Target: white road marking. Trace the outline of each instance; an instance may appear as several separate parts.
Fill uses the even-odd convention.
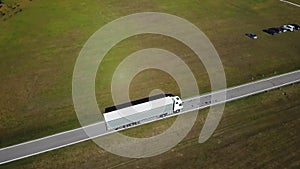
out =
[[[279,1],[284,2],[295,6],[300,7],[300,5],[286,0],[281,0]]]
[[[200,96],[197,96],[189,98],[184,99],[184,101],[188,101],[193,100],[198,98],[207,96],[223,92],[230,90],[233,90],[234,89],[243,87],[248,86],[262,82],[267,81],[278,78],[284,76],[290,75],[292,74],[299,73],[300,71],[300,70],[296,70],[296,71],[289,72],[284,74],[282,74],[275,76],[264,79],[259,80],[251,82],[236,86],[225,89],[223,89],[209,93],[204,94]]]
[[[100,124],[101,123],[105,121],[101,121],[101,122],[94,123],[86,126],[70,130],[62,132],[47,136],[37,139],[25,142],[10,146],[6,147],[0,149],[0,151],[11,148],[23,145],[34,142],[47,139],[53,137],[60,135],[67,134],[65,133],[70,133],[75,131],[87,128],[93,126]]]
[[[245,95],[240,96],[231,98],[229,99],[224,100],[226,101],[214,102],[216,103],[206,105],[199,108],[199,107],[192,109],[188,109],[190,110],[179,113],[181,114],[193,111],[207,108],[213,106],[224,103],[240,99],[240,98],[244,98],[250,96],[260,93],[271,90],[282,87],[288,85],[299,82],[300,80],[300,79],[286,83],[276,86],[275,86],[261,90],[256,91],[251,93],[249,93]],[[176,115],[178,115],[177,113]]]
[[[5,161],[1,162],[0,161],[0,165],[3,164],[18,160],[29,157],[43,153],[57,149],[72,145],[82,142],[89,140],[91,139],[89,138],[88,138],[74,142],[69,143],[67,144],[52,148],[48,149],[35,153],[30,154],[20,157]],[[28,143],[29,142],[25,142],[24,144]],[[34,141],[38,141],[36,140],[31,140]],[[77,128],[80,129],[82,128]],[[53,136],[52,134],[51,136]],[[42,139],[44,139],[43,137]]]

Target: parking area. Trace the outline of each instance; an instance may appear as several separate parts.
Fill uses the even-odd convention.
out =
[[[293,23],[289,24],[287,24],[280,26],[276,27],[272,27],[264,29],[262,31],[270,35],[274,35],[283,33],[288,32],[293,32],[299,30],[300,30],[300,25]],[[256,34],[252,33],[246,33],[245,35],[250,38],[253,39],[258,39],[258,36]]]
[[[263,31],[271,35],[280,34],[280,33],[289,32],[293,32],[300,29],[300,26],[298,24],[292,23],[291,24],[287,24],[277,27],[273,27],[265,29]]]

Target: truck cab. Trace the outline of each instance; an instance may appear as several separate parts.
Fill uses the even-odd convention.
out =
[[[172,96],[173,104],[173,112],[175,113],[179,113],[183,108],[183,103],[181,99],[179,98],[181,97],[175,96],[173,98]]]

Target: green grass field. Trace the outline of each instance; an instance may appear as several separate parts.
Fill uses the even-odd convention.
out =
[[[210,39],[219,53],[226,72],[228,86],[232,86],[273,75],[299,69],[300,65],[300,32],[289,33],[273,36],[266,35],[261,29],[294,22],[299,24],[300,16],[299,8],[273,0],[237,0],[223,1],[195,0],[185,1],[179,0],[169,1],[165,0],[115,1],[67,1],[15,0],[21,4],[23,11],[8,17],[0,17],[0,111],[0,148],[74,128],[80,127],[72,104],[72,74],[76,59],[83,45],[92,34],[107,23],[122,16],[138,12],[152,11],[170,13],[186,19],[200,28]],[[228,104],[223,121],[216,134],[224,130],[224,136],[227,140],[219,144],[213,144],[223,137],[221,133],[203,145],[196,144],[199,127],[180,145],[173,151],[160,156],[162,160],[158,168],[184,168],[191,159],[193,164],[211,168],[217,168],[225,164],[236,168],[252,164],[261,168],[267,167],[272,168],[272,161],[276,167],[277,160],[287,158],[286,164],[296,159],[299,165],[299,154],[296,150],[299,144],[299,137],[295,135],[289,138],[283,137],[289,134],[281,124],[288,120],[293,122],[286,127],[292,131],[298,128],[299,115],[297,113],[299,101],[299,86],[288,89],[294,99],[285,99],[285,104],[277,102],[283,97],[278,92],[254,97]],[[169,50],[181,57],[190,67],[197,79],[201,94],[210,91],[210,85],[205,68],[190,49],[174,39],[156,35],[140,35],[123,41],[113,48],[105,58],[97,75],[96,84],[96,93],[100,110],[113,105],[110,90],[110,84],[113,72],[118,64],[128,55],[141,49],[157,47]],[[0,167],[17,168],[25,164],[25,168],[57,168],[94,168],[98,165],[104,163],[105,168],[123,164],[120,168],[144,164],[147,160],[131,160],[108,154],[91,143],[87,142]],[[179,94],[178,88],[171,77],[159,71],[150,70],[142,73],[133,80],[130,89],[130,96],[132,100],[148,96],[153,89],[159,88],[168,93]],[[243,35],[248,32],[253,32],[259,36],[259,40],[251,40]],[[277,152],[289,148],[289,153],[272,156],[272,151]],[[260,98],[267,97],[266,109],[260,105]],[[147,168],[151,168],[151,161],[156,163],[160,159],[156,157],[150,159]],[[266,143],[278,145],[278,149],[274,150]],[[217,154],[223,154],[221,161],[213,157]],[[169,125],[161,122],[148,127]],[[244,119],[244,129],[237,126]],[[294,150],[283,144],[286,140]],[[174,158],[181,158],[176,163],[172,163]],[[129,135],[136,135],[133,130],[128,132]],[[254,154],[263,148],[265,152]],[[238,151],[239,155],[234,155],[231,151]],[[257,140],[248,140],[253,135]],[[87,149],[87,153],[82,153],[82,148]],[[258,135],[260,130],[264,131],[262,136]],[[273,137],[280,137],[277,143]],[[62,162],[58,162],[60,158],[66,159]],[[145,135],[152,131],[146,130]],[[98,160],[105,157],[106,161]],[[286,118],[285,114],[292,114]],[[260,159],[266,156],[267,160]],[[226,153],[231,153],[227,158]],[[189,154],[182,156],[178,154]],[[233,157],[234,161],[229,162]]]

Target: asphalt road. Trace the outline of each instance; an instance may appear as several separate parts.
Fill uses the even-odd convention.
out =
[[[0,149],[0,164],[3,164],[49,151],[81,142],[109,134],[106,130],[104,121],[87,126],[49,136],[42,138]],[[219,91],[198,96],[190,98],[183,100],[183,104],[184,108],[180,114],[190,112],[194,110],[203,109],[210,106],[226,102],[235,100],[270,90],[291,84],[296,83],[300,81],[300,70],[296,71],[253,82]],[[212,97],[222,92],[226,92],[226,100],[212,100]],[[84,130],[88,130],[90,137],[86,134]]]

